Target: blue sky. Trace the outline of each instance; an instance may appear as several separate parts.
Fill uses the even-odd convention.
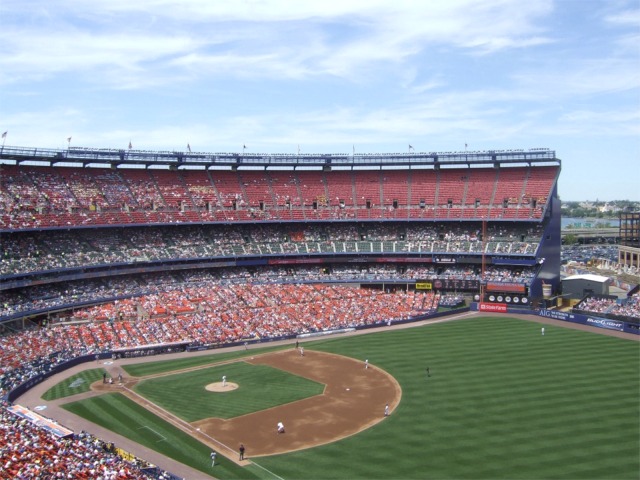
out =
[[[562,200],[640,200],[640,0],[423,0],[323,0],[1,0],[0,5],[0,132],[6,132],[5,145],[66,148],[70,136],[72,146],[116,148],[159,150],[186,150],[188,143],[194,152],[239,152],[245,144],[247,153],[323,153],[370,153],[406,152],[410,143],[417,152],[468,150],[552,148],[564,163],[558,191]]]

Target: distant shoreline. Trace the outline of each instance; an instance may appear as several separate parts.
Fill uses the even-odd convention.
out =
[[[611,228],[618,227],[620,223],[619,218],[606,218],[584,217],[566,217],[562,216],[561,219],[561,228],[565,228],[571,225],[575,226],[577,228],[590,228],[595,227],[596,224],[609,224]]]

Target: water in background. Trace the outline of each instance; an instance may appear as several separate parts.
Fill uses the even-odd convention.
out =
[[[619,227],[620,222],[618,218],[609,218],[605,219],[591,218],[582,218],[564,217],[564,215],[561,219],[561,228],[564,229],[570,226],[573,228],[596,228],[597,226],[601,228],[606,228],[607,224],[611,228],[615,228]]]

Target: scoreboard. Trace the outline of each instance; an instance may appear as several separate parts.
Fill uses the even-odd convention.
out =
[[[480,280],[462,279],[442,279],[438,278],[436,279],[425,279],[417,280],[415,286],[416,290],[425,290],[470,291],[479,291],[480,287]]]

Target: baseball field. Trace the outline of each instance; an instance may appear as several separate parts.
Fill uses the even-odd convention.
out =
[[[91,365],[85,372],[66,378],[47,392],[45,399],[61,398],[66,410],[110,430],[170,459],[162,467],[172,471],[172,462],[179,462],[202,472],[202,478],[369,479],[638,479],[640,470],[640,342],[547,323],[543,336],[539,322],[516,318],[472,316],[468,318],[401,329],[383,328],[364,335],[335,336],[304,342],[304,357],[291,343],[176,358],[161,358],[116,367],[125,372],[122,385],[103,385],[102,372],[114,373],[113,366]],[[238,461],[238,444],[246,446],[246,460]],[[210,450],[219,452],[217,466],[211,467]],[[286,427],[285,434],[276,433],[276,423],[282,421]],[[87,392],[81,394],[78,385],[85,385]],[[391,413],[383,415],[387,403]]]

